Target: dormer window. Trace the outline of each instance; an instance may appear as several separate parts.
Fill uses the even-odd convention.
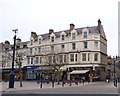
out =
[[[86,28],[85,27],[82,31],[82,38],[84,39],[88,38],[88,36],[89,30]]]
[[[54,36],[51,37],[51,42],[54,42]]]
[[[83,32],[83,38],[87,38],[87,32]]]
[[[65,40],[66,33],[64,32],[65,31],[61,32],[60,36],[61,36],[60,40],[63,41]]]
[[[61,35],[61,39],[64,40],[65,40],[65,35]]]
[[[41,38],[39,38],[39,44],[41,44]]]
[[[76,33],[72,33],[72,40],[75,40],[76,38]]]

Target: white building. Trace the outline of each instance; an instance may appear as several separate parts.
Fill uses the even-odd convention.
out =
[[[95,70],[96,74],[96,75],[101,77],[101,79],[104,79],[106,74],[105,73],[107,61],[107,40],[104,31],[103,27],[101,24],[100,18],[98,21],[98,25],[96,26],[80,28],[75,28],[75,26],[74,24],[70,24],[70,26],[69,30],[65,30],[57,32],[54,32],[54,30],[50,29],[49,32],[50,33],[38,35],[34,32],[31,32],[31,35],[30,40],[27,46],[28,46],[29,53],[27,56],[27,65],[25,65],[29,67],[34,66],[47,66],[51,64],[54,64],[54,54],[57,54],[59,57],[59,59],[57,63],[61,64],[60,70],[65,71],[66,69],[68,70],[67,74],[67,79],[70,79],[70,74],[76,74],[75,72],[77,72],[74,70]],[[49,56],[47,60],[45,56]],[[70,70],[72,70],[72,73],[69,71]]]

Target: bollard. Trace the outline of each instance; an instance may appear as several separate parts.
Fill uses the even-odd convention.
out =
[[[42,88],[42,81],[41,79],[40,88]]]
[[[72,84],[70,79],[70,85],[69,86],[73,85]]]
[[[54,87],[54,81],[52,81],[52,87]]]
[[[64,81],[62,81],[62,87],[64,87]]]

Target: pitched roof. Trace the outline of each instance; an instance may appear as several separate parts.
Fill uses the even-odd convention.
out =
[[[100,34],[98,30],[97,26],[94,26],[90,27],[85,27],[90,31],[88,32],[93,33]],[[68,35],[66,36],[70,35],[70,31],[68,30],[65,30],[56,32],[53,33],[57,36],[55,37],[60,37],[61,32],[65,31],[64,32]],[[42,34],[40,35],[44,38],[42,39],[47,39],[45,40],[50,39],[50,34],[48,33],[44,33],[46,34]],[[77,34],[82,34],[82,29],[83,31],[84,27],[82,28],[78,28],[74,29],[79,33]],[[38,36],[40,36],[39,34]]]

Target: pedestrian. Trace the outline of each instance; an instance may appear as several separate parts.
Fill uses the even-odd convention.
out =
[[[83,85],[84,85],[85,79],[84,75],[82,78]]]

